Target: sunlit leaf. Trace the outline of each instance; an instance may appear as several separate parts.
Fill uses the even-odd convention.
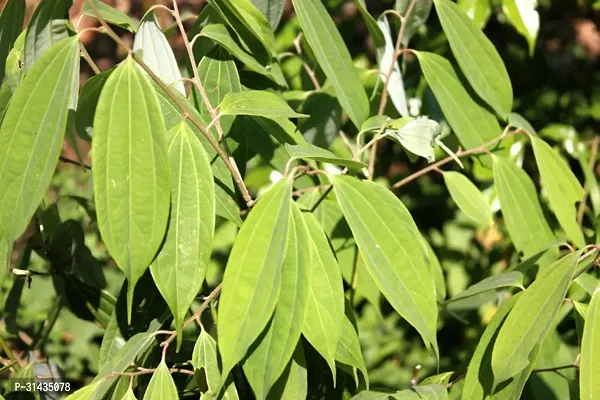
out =
[[[137,399],[133,391],[133,388],[131,387],[129,387],[125,395],[126,396],[123,396],[121,400],[135,400]]]
[[[129,56],[115,70],[106,81],[99,99],[94,121],[94,139],[92,147],[92,157],[94,165],[94,187],[99,229],[106,247],[129,281],[128,304],[128,315],[130,315],[135,284],[150,264],[157,252],[165,234],[169,218],[170,190],[169,164],[165,124],[157,97],[147,77]]]
[[[171,48],[157,21],[154,10],[150,10],[143,18],[134,36],[133,49],[135,51],[142,50],[141,57],[146,65],[164,82],[168,85],[175,87],[179,92],[185,96],[186,92],[180,71],[172,49]]]
[[[523,252],[524,257],[529,257],[545,249],[556,240],[555,236],[549,226],[543,214],[534,184],[529,176],[521,169],[509,161],[499,157],[493,157],[494,167],[493,165],[494,180],[501,206],[503,218],[513,243],[517,250]]]
[[[98,369],[101,370],[105,367],[106,363],[110,361],[117,352],[125,343],[125,341],[119,331],[118,322],[114,311],[113,314],[103,335],[98,362]]]
[[[366,382],[367,389],[369,385],[369,380],[365,363],[362,354],[357,330],[351,320],[345,315],[342,321],[342,328],[339,341],[336,348],[335,357],[336,361],[340,362],[360,370]],[[359,382],[356,382],[358,387]]]
[[[299,114],[292,110],[283,99],[272,93],[265,91],[250,90],[246,91],[226,94],[221,102],[219,110],[219,115],[250,115],[266,117],[301,118],[309,116],[303,114]]]
[[[588,307],[587,314],[585,321],[581,346],[580,371],[580,385],[581,399],[595,399],[600,397],[600,383],[597,378],[600,374],[600,285],[594,293]]]
[[[423,242],[424,246],[427,251],[427,256],[429,263],[431,274],[434,280],[436,293],[436,300],[439,302],[443,301],[446,297],[447,293],[445,280],[443,270],[439,260],[434,251],[430,243],[423,237]]]
[[[476,147],[491,140],[500,135],[501,131],[498,122],[493,114],[479,104],[472,98],[464,87],[453,67],[448,60],[436,54],[419,51],[415,52],[421,66],[422,71],[438,102],[450,126],[465,148]]]
[[[340,103],[356,127],[360,127],[367,117],[369,110],[369,102],[364,89],[361,84],[357,73],[352,63],[350,55],[341,36],[323,4],[318,0],[293,0],[293,5],[305,36],[313,51],[318,62],[334,89]]]
[[[0,82],[4,80],[7,57],[23,27],[23,21],[25,14],[26,4],[25,0],[8,0],[5,3],[0,16]]]
[[[150,268],[154,281],[163,297],[167,302],[174,316],[179,348],[182,337],[182,326],[186,313],[202,285],[210,258],[215,221],[215,187],[210,165],[206,152],[187,124],[182,121],[179,126],[172,127],[168,135],[170,141],[168,149],[170,162],[171,184],[171,206],[169,227],[160,251]]]
[[[405,148],[412,153],[425,158],[431,163],[435,160],[433,144],[434,144],[434,138],[440,134],[441,130],[440,124],[425,117],[415,119],[406,121],[397,131],[391,130],[386,130],[387,135],[401,144]]]
[[[71,0],[46,0],[39,3],[29,21],[25,40],[24,65],[25,72],[31,70],[34,64],[50,47],[69,36],[66,25],[68,20],[68,11],[72,3]]]
[[[502,0],[502,4],[503,10],[508,19],[519,33],[527,40],[530,56],[533,55],[540,26],[540,18],[538,13],[535,9],[537,2],[536,0]]]
[[[500,288],[509,287],[515,287],[524,289],[522,284],[523,282],[523,276],[521,272],[513,271],[489,277],[482,280],[471,286],[464,291],[448,300],[443,304],[446,304],[474,296],[484,292]]]
[[[508,121],[510,125],[515,127],[520,128],[530,133],[530,134],[537,135],[536,131],[530,123],[524,117],[517,113],[513,112],[511,112],[508,116]]]
[[[457,172],[450,171],[443,173],[444,180],[452,198],[461,211],[479,225],[484,226],[490,226],[493,222],[491,208],[480,190],[464,175]]]
[[[426,344],[431,345],[439,358],[436,338],[437,310],[434,282],[427,264],[427,256],[423,247],[420,234],[409,212],[399,199],[390,191],[374,183],[342,175],[331,177],[335,192],[346,219],[353,233],[366,265],[382,293],[398,313],[420,333]]]
[[[17,239],[23,232],[41,201],[52,178],[61,150],[68,117],[69,107],[74,89],[79,85],[79,45],[77,36],[57,43],[40,58],[18,86],[5,113],[0,130],[0,185],[3,189],[0,195],[0,224],[5,230],[5,238],[10,242]]]
[[[377,21],[378,27],[383,34],[384,41],[385,43],[383,49],[378,51],[379,77],[384,84],[391,69],[387,89],[390,97],[398,113],[403,117],[409,116],[403,79],[397,58],[395,57],[395,45],[391,35],[391,30],[387,18],[384,16]]]
[[[67,396],[65,400],[88,400],[90,397],[94,392],[101,382],[99,380],[98,382],[92,383],[85,386],[79,389]]]
[[[285,371],[275,384],[267,398],[269,400],[289,400],[306,399],[308,390],[307,369],[302,343],[299,342],[289,363]]]
[[[582,232],[577,223],[576,215],[577,211],[575,203],[582,201],[584,194],[584,190],[572,171],[565,161],[544,141],[536,137],[532,137],[532,143],[536,161],[540,172],[542,185],[546,190],[550,205],[563,229],[564,229],[569,239],[579,248],[585,246],[585,240]]]
[[[573,252],[547,267],[535,281],[525,291],[513,308],[499,332],[492,355],[491,364],[496,385],[514,376],[527,367],[532,360],[531,356],[535,347],[540,344],[551,325],[565,296],[573,274],[580,252]]]
[[[273,317],[266,329],[254,345],[243,365],[244,372],[254,392],[257,399],[264,399],[273,385],[283,372],[291,358],[300,337],[308,306],[308,300],[310,280],[311,252],[307,250],[310,245],[307,228],[299,208],[296,203],[292,203],[287,235],[287,241],[284,258],[281,267],[281,289]]]
[[[138,26],[138,23],[122,12],[99,0],[88,0],[94,2],[92,3],[98,11],[99,16],[109,23],[115,25],[133,32],[135,32]],[[93,9],[88,2],[87,0],[83,2],[83,13],[90,16],[97,17],[97,16]]]
[[[458,0],[458,5],[475,23],[478,28],[481,29],[485,26],[490,16],[492,10],[490,4],[488,0]]]
[[[146,400],[169,400],[178,398],[177,389],[168,367],[163,360],[154,371],[146,389],[143,399]]]
[[[285,148],[293,159],[297,159],[314,160],[344,166],[354,170],[359,170],[367,166],[364,163],[357,161],[338,157],[331,152],[322,148],[309,144],[293,145],[285,144]]]
[[[289,179],[283,179],[260,198],[249,214],[238,234],[230,254],[223,278],[223,288],[220,300],[218,319],[219,336],[218,340],[223,366],[222,371],[226,375],[236,363],[244,357],[252,344],[267,325],[275,308],[280,291],[280,272],[284,257],[290,210],[291,186]]]
[[[474,91],[487,103],[491,106],[502,119],[506,119],[512,109],[513,97],[511,82],[508,73],[500,56],[492,43],[477,26],[461,9],[458,5],[448,0],[434,0],[435,8],[453,53],[461,69]]]
[[[310,213],[303,213],[310,237],[309,250],[312,254],[312,259],[310,273],[310,284],[308,306],[302,332],[304,336],[326,361],[330,368],[335,382],[335,355],[341,333],[344,314],[344,298],[342,278],[334,255],[331,250],[326,236],[315,217]]]

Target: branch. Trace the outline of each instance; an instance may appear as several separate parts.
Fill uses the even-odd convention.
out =
[[[103,17],[102,18],[92,0],[86,0],[96,15],[99,21],[106,31],[107,35],[113,39],[116,43],[125,49],[128,53],[152,79],[168,96],[180,109],[184,116],[195,126],[200,130],[223,161],[232,175],[237,186],[245,200],[248,207],[252,206],[254,202],[250,197],[237,167],[233,165],[230,159],[210,132],[194,116],[187,113],[187,108],[171,90],[148,66],[141,58],[137,56],[129,46],[112,30]]]
[[[86,164],[82,164],[77,161],[61,156],[59,156],[59,161],[75,165],[82,167],[87,170],[91,170],[92,168],[91,166]]]
[[[503,133],[498,137],[473,149],[465,150],[460,149],[454,154],[458,157],[465,157],[471,155],[489,153],[488,147],[490,147],[498,143],[504,139],[519,134],[527,134],[522,129],[518,129],[510,133],[507,132],[508,126]],[[453,156],[447,156],[447,157],[424,168],[412,174],[393,185],[392,188],[398,188],[433,170],[437,170],[441,166],[446,164],[453,160]]]

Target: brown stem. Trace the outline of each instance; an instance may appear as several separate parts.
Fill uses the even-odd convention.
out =
[[[577,217],[577,221],[580,228],[582,228],[583,218],[588,197],[590,188],[587,181],[584,186],[584,195],[580,203],[578,210]],[[596,158],[599,144],[600,140],[600,136],[597,136],[593,139],[589,162],[589,166],[592,170],[592,171],[595,176],[594,167],[596,162]]]
[[[252,206],[254,202],[251,198],[241,176],[238,169],[232,163],[230,158],[220,146],[211,133],[193,116],[187,113],[187,108],[171,91],[169,87],[153,72],[143,60],[136,55],[133,51],[110,27],[104,19],[100,15],[95,5],[91,0],[87,0],[89,5],[97,16],[98,20],[104,28],[109,36],[119,45],[125,49],[128,53],[152,79],[169,97],[178,107],[186,118],[195,126],[200,130],[223,161],[230,172],[248,207]]]
[[[96,75],[101,73],[101,71],[90,56],[83,44],[80,43],[80,47],[82,56],[86,61]]]
[[[454,154],[458,157],[465,157],[471,155],[489,153],[488,147],[492,146],[498,143],[502,140],[508,137],[521,133],[526,133],[520,129],[519,129],[507,134],[506,132],[494,139],[475,148],[467,150],[459,150]],[[449,156],[424,168],[412,174],[393,185],[393,188],[398,188],[433,170],[439,169],[439,167],[448,163],[454,159],[450,156]]]
[[[309,66],[307,61],[302,57],[302,51],[301,47],[300,42],[302,38],[302,32],[294,39],[293,43],[296,49],[298,57],[302,63],[304,68],[316,89],[318,90],[322,88],[319,82],[313,69]]]

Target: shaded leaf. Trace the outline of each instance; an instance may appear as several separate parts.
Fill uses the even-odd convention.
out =
[[[533,55],[540,25],[540,18],[538,12],[535,10],[536,2],[534,1],[508,0],[502,0],[502,5],[504,13],[515,28],[527,40],[530,56]]]
[[[507,287],[517,287],[524,290],[523,284],[523,277],[522,272],[514,271],[512,272],[508,272],[486,278],[478,282],[445,302],[443,303],[446,304],[468,298],[490,290]]]
[[[585,246],[585,240],[582,232],[577,223],[575,203],[583,200],[584,190],[572,171],[565,161],[544,141],[536,137],[532,137],[532,144],[537,164],[540,172],[542,185],[546,190],[550,205],[567,236],[576,246],[580,248]]]
[[[283,179],[260,198],[248,215],[238,234],[230,254],[223,278],[223,288],[220,300],[218,319],[219,337],[219,347],[223,364],[222,372],[225,376],[236,363],[244,357],[251,345],[263,330],[273,314],[280,291],[280,270],[283,263],[290,209],[291,185],[288,179]]]
[[[0,182],[3,192],[0,196],[0,225],[7,229],[4,233],[9,242],[20,237],[43,198],[51,179],[60,154],[73,91],[79,83],[79,45],[77,36],[59,42],[43,55],[25,77],[15,92],[0,127]]]
[[[137,399],[133,391],[133,388],[129,387],[126,393],[122,398],[122,400],[135,400]]]
[[[32,68],[34,64],[50,47],[69,36],[66,25],[68,20],[68,11],[72,3],[70,0],[46,0],[39,3],[29,21],[26,33],[24,49],[24,70],[28,72]]]
[[[580,371],[580,385],[581,399],[594,399],[600,397],[600,383],[597,378],[600,373],[600,285],[594,293],[588,307],[587,314],[585,321],[581,346]]]
[[[308,390],[307,369],[302,343],[300,341],[297,345],[292,358],[288,364],[288,366],[282,375],[275,384],[268,397],[266,398],[269,400],[289,400],[306,399]]]
[[[5,3],[0,16],[0,83],[4,79],[8,55],[14,44],[16,39],[20,34],[23,28],[23,22],[25,14],[26,4],[25,0],[8,0]],[[0,109],[0,119],[2,114]]]
[[[419,332],[426,344],[432,345],[438,358],[437,340],[435,335],[437,322],[437,309],[434,283],[427,265],[427,255],[423,246],[420,242],[421,236],[409,212],[399,199],[390,191],[374,183],[342,175],[331,177],[334,189],[347,222],[353,233],[366,265],[381,291],[397,312]]]
[[[126,343],[119,331],[118,322],[116,316],[116,312],[113,312],[113,314],[104,333],[101,344],[98,362],[98,370],[101,370],[105,367],[106,363],[111,361],[111,360],[118,351]]]
[[[423,236],[423,242],[424,246],[427,251],[427,256],[429,263],[431,274],[434,280],[436,293],[436,300],[439,302],[443,301],[446,297],[447,293],[445,280],[442,267],[438,258],[433,250],[430,243]]]
[[[443,173],[444,181],[449,191],[452,198],[461,211],[479,225],[485,226],[489,226],[493,224],[492,213],[490,206],[482,193],[467,177],[460,173],[451,171]]]
[[[347,316],[344,316],[342,323],[342,328],[335,354],[335,360],[360,370],[366,382],[367,389],[369,386],[369,380],[365,363],[361,350],[357,329],[352,322]],[[358,380],[356,383],[357,387],[360,386]]]
[[[141,50],[144,63],[166,84],[173,87],[185,96],[186,92],[180,71],[174,54],[156,18],[154,10],[150,10],[142,19],[134,36],[133,49],[135,51]]]
[[[243,365],[244,372],[257,399],[265,399],[271,388],[284,371],[298,343],[307,311],[309,290],[311,261],[311,252],[307,251],[310,245],[307,228],[299,208],[296,203],[292,203],[287,234],[287,242],[281,270],[280,293],[272,320],[254,345]]]
[[[374,45],[378,50],[385,45],[385,41],[383,33],[379,27],[377,22],[371,15],[368,11],[365,0],[354,0],[357,6],[360,13],[364,20]]]
[[[354,67],[349,53],[340,34],[325,7],[320,0],[293,0],[293,5],[306,38],[312,49],[318,62],[334,89],[340,103],[356,127],[360,127],[368,116],[369,104],[367,96]]]
[[[266,18],[269,22],[273,30],[275,30],[279,24],[285,7],[285,0],[250,0],[255,6]]]
[[[507,380],[520,372],[528,366],[532,360],[532,352],[542,341],[549,329],[565,296],[579,256],[581,252],[573,252],[557,261],[546,269],[526,290],[515,305],[501,328],[494,346],[491,362],[495,385]]]
[[[301,111],[310,117],[304,120],[299,126],[299,128],[307,142],[322,148],[329,148],[338,136],[342,121],[342,110],[337,99],[323,92],[315,91],[308,96],[302,105]]]
[[[477,26],[461,9],[458,5],[448,0],[434,0],[435,8],[453,53],[461,69],[474,91],[487,103],[491,106],[502,119],[506,120],[512,109],[513,98],[512,87],[508,73],[500,56],[492,43]]]
[[[141,72],[130,56],[115,69],[107,80],[101,93],[94,122],[94,141],[92,147],[92,157],[94,164],[94,189],[99,229],[107,249],[129,281],[128,302],[128,316],[130,320],[135,285],[156,255],[165,233],[169,217],[170,189],[169,164],[165,134],[165,125],[158,100],[154,90],[145,74]]]
[[[99,0],[91,0],[98,11],[99,16],[109,23],[115,25],[133,32],[137,31],[138,23],[122,12]],[[89,1],[83,1],[83,13],[90,16],[97,17],[94,11],[88,2]]]
[[[100,94],[108,78],[115,69],[108,69],[110,70],[103,71],[99,74],[94,76],[87,80],[83,86],[79,95],[77,109],[75,115],[75,127],[79,136],[85,140],[91,142],[93,131],[93,123]]]
[[[430,14],[431,9],[433,5],[433,0],[419,0],[414,3],[413,9],[409,17],[405,23],[406,24],[402,41],[405,48],[412,37],[417,31],[420,26],[425,24]],[[394,8],[396,11],[402,15],[406,15],[407,12],[412,0],[396,0]]]
[[[210,259],[215,221],[215,187],[210,165],[206,152],[187,124],[182,121],[179,126],[172,127],[168,134],[170,141],[168,149],[170,162],[171,198],[170,220],[168,230],[160,251],[150,268],[154,281],[174,316],[177,333],[177,347],[181,346],[182,334],[182,325],[186,314],[203,283],[206,269]]]
[[[250,115],[266,117],[301,118],[309,116],[303,114],[299,114],[292,110],[283,99],[272,93],[265,91],[250,90],[241,92],[234,92],[226,94],[220,104],[219,115]]]
[[[500,203],[505,224],[516,249],[522,252],[526,258],[548,248],[556,239],[543,214],[533,182],[525,172],[509,161],[499,157],[493,157],[493,167],[494,179]]]
[[[337,157],[336,155],[329,151],[310,144],[303,144],[295,145],[285,144],[285,148],[292,159],[297,159],[314,160],[348,167],[349,169],[359,170],[367,166],[365,164],[358,161]]]
[[[419,51],[415,52],[419,61],[423,73],[437,100],[448,123],[465,148],[474,148],[495,138],[500,134],[500,127],[494,115],[479,104],[469,94],[460,80],[456,72],[448,60],[436,54]]]
[[[169,369],[163,360],[155,370],[146,389],[143,399],[146,400],[169,400],[178,398],[177,390]]]

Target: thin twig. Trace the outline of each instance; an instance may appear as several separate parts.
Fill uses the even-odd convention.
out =
[[[316,89],[318,90],[322,88],[319,82],[313,69],[309,66],[307,61],[303,59],[301,45],[300,43],[302,38],[302,32],[292,41],[296,49],[298,57],[302,63],[304,68]]]
[[[540,372],[554,372],[565,369],[575,368],[579,368],[577,365],[573,364],[568,364],[570,365],[565,365],[557,367],[543,368],[539,369],[535,369],[531,372],[539,373]]]
[[[133,51],[114,31],[100,15],[92,0],[87,0],[94,13],[98,16],[98,20],[105,29],[107,34],[119,45],[125,49],[128,53],[152,79],[168,96],[177,106],[181,111],[185,118],[187,118],[193,125],[199,129],[215,150],[220,158],[221,158],[232,175],[235,183],[242,195],[248,207],[251,207],[254,203],[250,196],[237,167],[232,164],[231,160],[210,132],[192,115],[187,112],[187,108],[180,100],[150,68],[141,58],[136,55]]]
[[[97,75],[101,73],[101,71],[90,56],[85,47],[82,43],[80,43],[80,47],[82,56],[86,61],[93,71],[95,75]]]
[[[577,216],[577,221],[580,228],[582,228],[583,218],[587,201],[589,195],[590,187],[587,181],[584,186],[584,194],[582,199],[579,205]],[[600,140],[600,136],[595,136],[592,142],[592,146],[590,154],[589,165],[592,171],[593,175],[595,175],[594,168],[596,162],[596,158],[599,144]]]
[[[79,166],[82,166],[82,164],[77,161],[61,156],[59,156],[59,160],[62,162],[71,164]],[[90,170],[93,168],[89,165],[85,164],[83,164],[83,167],[88,170]]]
[[[459,150],[454,154],[458,157],[465,157],[471,155],[489,152],[488,148],[498,143],[505,138],[521,133],[526,133],[520,129],[518,129],[510,133],[505,130],[503,134],[496,138],[475,148],[467,150]],[[453,161],[453,156],[447,156],[447,157],[424,168],[412,174],[393,185],[393,188],[398,188],[433,170],[437,169],[441,166]]]

